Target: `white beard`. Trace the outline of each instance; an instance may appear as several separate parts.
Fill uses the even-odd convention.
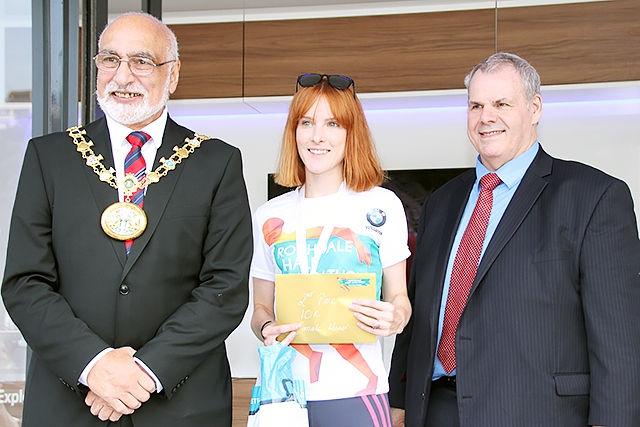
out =
[[[96,97],[101,108],[106,114],[117,122],[125,126],[140,123],[154,116],[164,108],[169,99],[170,76],[168,76],[163,92],[162,98],[154,105],[150,105],[148,101],[148,92],[145,87],[137,83],[132,83],[124,87],[121,87],[112,81],[107,84],[104,89],[104,96],[101,96],[96,90]],[[141,93],[143,99],[142,103],[130,104],[121,104],[109,94],[116,91]]]

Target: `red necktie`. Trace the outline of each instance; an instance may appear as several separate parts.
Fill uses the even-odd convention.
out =
[[[139,131],[134,131],[126,137],[127,141],[131,144],[131,148],[125,159],[124,166],[124,170],[125,176],[129,174],[135,175],[139,183],[146,177],[146,164],[141,152],[142,147],[150,138],[149,134]],[[144,189],[140,188],[132,194],[130,202],[134,203],[143,208]],[[129,255],[133,240],[126,240],[125,244],[127,256]]]
[[[466,304],[476,273],[493,202],[493,189],[502,182],[495,173],[489,173],[480,179],[481,188],[478,200],[472,214],[468,225],[461,240],[454,262],[446,305],[442,333],[437,355],[448,375],[456,368],[455,342],[457,326],[462,312]]]

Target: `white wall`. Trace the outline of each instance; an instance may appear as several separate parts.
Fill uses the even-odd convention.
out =
[[[627,182],[636,201],[640,199],[640,81],[621,83],[548,87],[543,89],[543,116],[539,128],[539,138],[545,150],[555,157],[583,161]],[[361,97],[385,169],[412,169],[470,167],[475,164],[475,153],[466,136],[466,91],[440,91],[399,94],[366,94]],[[171,101],[169,107],[170,115],[178,122],[206,135],[220,138],[240,148],[243,154],[246,182],[253,211],[267,199],[266,175],[273,172],[290,97],[282,98],[204,101]],[[256,377],[258,369],[257,347],[261,344],[253,335],[249,328],[250,306],[244,321],[228,340],[229,355],[234,377]],[[391,349],[391,344],[384,346],[387,357]]]

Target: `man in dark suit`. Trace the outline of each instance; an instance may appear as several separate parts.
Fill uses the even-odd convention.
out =
[[[640,427],[640,246],[631,195],[625,183],[587,165],[554,159],[537,142],[537,127],[542,111],[539,74],[528,62],[512,54],[498,53],[486,59],[473,69],[464,82],[468,89],[468,136],[479,154],[475,169],[454,179],[432,194],[423,205],[409,289],[414,317],[396,343],[392,359],[390,400],[396,426],[421,427],[583,427],[587,426]],[[495,179],[493,191],[488,183]]]
[[[179,125],[168,117],[165,106],[178,81],[180,64],[175,34],[149,14],[133,13],[119,17],[104,30],[99,42],[97,97],[106,117],[81,128],[33,139],[27,149],[14,208],[2,294],[8,311],[33,351],[27,374],[23,427],[63,427],[104,425],[103,419],[122,426],[230,426],[232,407],[230,372],[224,341],[240,322],[248,304],[248,272],[252,251],[251,221],[239,150],[217,139],[209,139]],[[136,131],[137,142],[128,140],[130,131]],[[142,162],[139,172],[130,171]]]

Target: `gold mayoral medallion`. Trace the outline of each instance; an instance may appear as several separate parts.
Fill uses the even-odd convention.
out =
[[[142,180],[138,180],[134,174],[128,173],[124,177],[118,184],[118,188],[122,191],[124,200],[123,202],[117,202],[112,204],[105,209],[101,217],[101,225],[104,232],[109,236],[118,240],[127,240],[134,239],[140,236],[146,228],[147,222],[147,218],[143,209],[135,203],[131,203],[132,196],[139,191],[144,191],[147,185],[145,176]]]
[[[143,233],[147,225],[147,218],[144,210],[134,203],[128,202],[117,202],[108,206],[104,211],[101,217],[101,223],[103,231],[109,236],[118,240],[128,240],[137,238]]]
[[[199,147],[203,141],[212,138],[195,133],[193,139],[185,138],[185,144],[181,147],[173,146],[174,154],[167,159],[161,158],[159,167],[154,171],[148,172],[140,181],[132,174],[128,174],[120,181],[116,180],[115,171],[111,166],[108,170],[101,161],[105,158],[100,154],[96,155],[92,150],[93,142],[84,138],[86,131],[78,125],[67,129],[68,135],[72,138],[78,152],[80,152],[87,165],[92,168],[102,182],[106,182],[113,188],[122,190],[124,201],[111,204],[104,211],[101,217],[101,225],[103,230],[109,237],[123,241],[137,238],[143,233],[147,225],[147,217],[143,209],[136,204],[131,202],[131,197],[138,189],[145,190],[148,185],[159,182],[161,178],[165,176]]]

